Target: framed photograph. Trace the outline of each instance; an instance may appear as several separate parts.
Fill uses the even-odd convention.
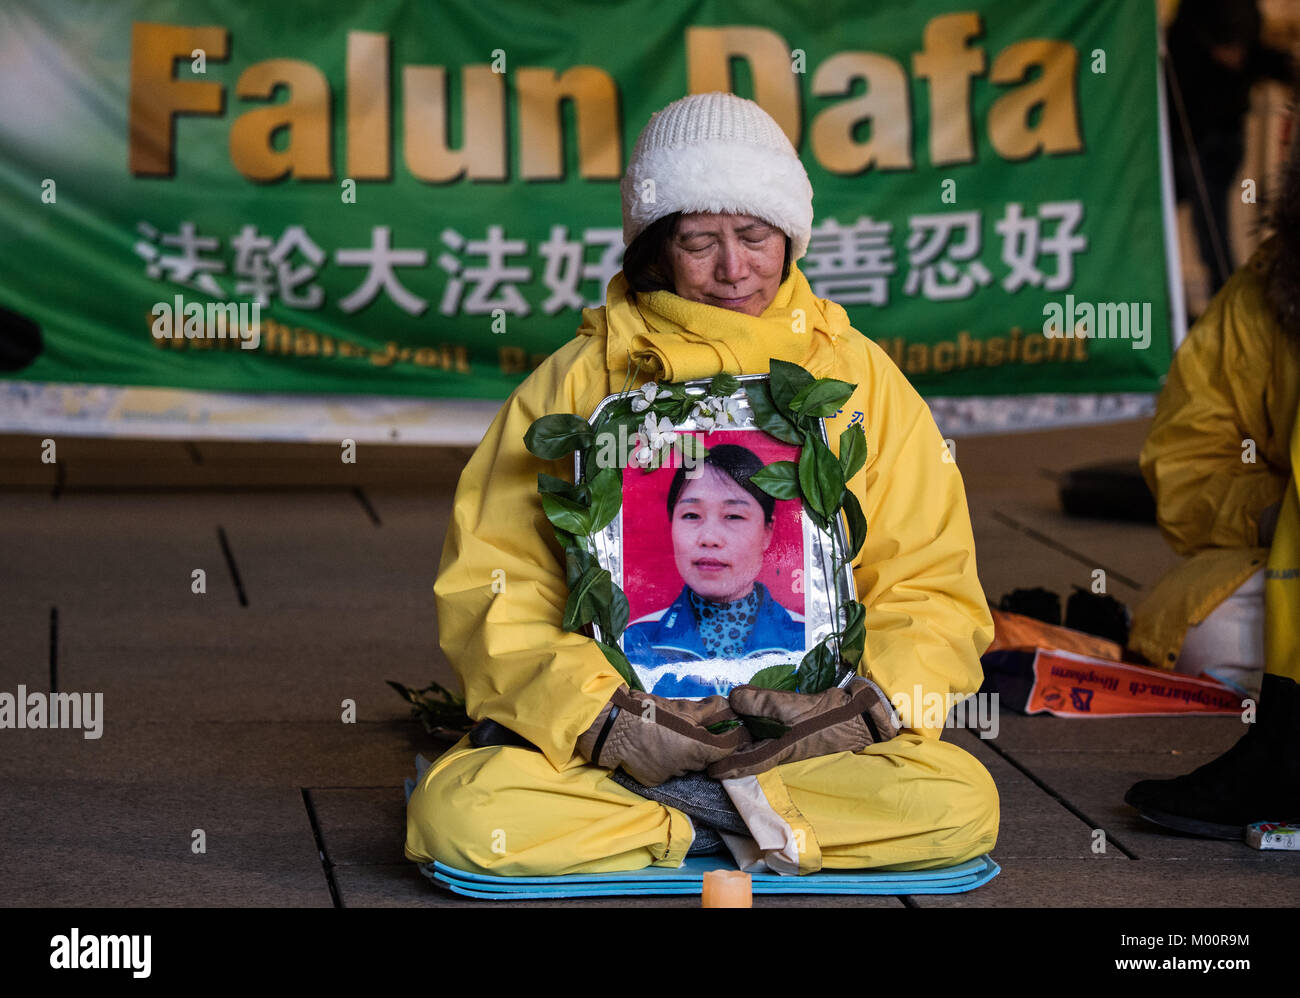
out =
[[[845,563],[846,536],[837,516],[828,530],[820,529],[798,498],[774,498],[750,478],[778,462],[799,462],[801,446],[779,440],[757,427],[744,387],[767,376],[737,378],[742,387],[717,407],[719,418],[694,416],[672,426],[660,425],[652,452],[643,435],[622,447],[622,506],[612,521],[593,536],[596,558],[626,595],[629,622],[617,642],[646,690],[660,696],[696,698],[727,692],[766,668],[799,664],[805,654],[842,627],[839,606],[855,597],[851,570]],[[687,382],[687,393],[704,397],[710,382]],[[591,415],[596,424],[605,408],[624,396],[610,396]]]

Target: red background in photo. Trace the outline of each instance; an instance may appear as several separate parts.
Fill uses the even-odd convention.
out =
[[[672,467],[648,472],[634,467],[623,470],[623,507],[624,589],[630,603],[630,621],[672,605],[685,584],[675,566],[666,498],[676,469],[676,458]],[[775,505],[773,541],[767,552],[758,581],[764,584],[778,603],[796,614],[804,615],[805,593],[792,591],[793,572],[804,568],[801,504],[795,500],[778,500]],[[753,451],[765,465],[784,460],[798,461],[800,447],[780,442],[760,430],[722,430],[707,434],[696,432],[689,435],[703,436],[706,448],[726,443],[741,445]]]

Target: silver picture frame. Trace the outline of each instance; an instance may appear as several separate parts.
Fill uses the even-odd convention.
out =
[[[803,546],[804,640],[802,649],[789,651],[780,656],[767,654],[736,659],[705,658],[689,664],[703,681],[715,680],[716,689],[683,693],[670,690],[660,695],[696,697],[726,690],[748,679],[742,672],[752,662],[754,672],[772,665],[789,663],[797,666],[805,653],[845,625],[840,605],[857,599],[851,565],[844,556],[849,544],[843,521],[838,515],[833,518],[830,531],[819,528],[799,499]],[[614,583],[625,591],[629,568],[626,550],[626,532],[633,526],[626,522],[626,504],[604,529],[592,535],[593,551],[601,567],[609,571]],[[686,433],[747,431],[762,434],[766,439],[780,443],[758,427],[745,390],[750,386],[767,380],[767,375],[738,376],[741,387],[730,397],[735,403],[733,418],[725,427],[715,427],[710,431],[693,416],[673,426],[674,433]],[[678,661],[652,665],[631,663],[647,692],[664,687],[664,677],[675,668],[679,673],[686,665]],[[588,422],[597,426],[607,408],[630,394],[615,394],[604,399],[594,410]],[[708,394],[709,380],[686,382],[687,396],[703,397]],[[580,473],[582,454],[575,456],[575,481]],[[827,442],[824,420],[816,422],[823,441]],[[623,465],[622,478],[641,469]],[[594,638],[605,640],[596,624],[592,625]],[[617,643],[626,651],[626,630]],[[832,648],[838,657],[839,650],[832,638]]]

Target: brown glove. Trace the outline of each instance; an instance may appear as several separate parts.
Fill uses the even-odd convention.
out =
[[[729,696],[730,705],[737,714],[775,719],[790,728],[782,737],[765,739],[709,767],[708,775],[719,780],[759,774],[780,764],[842,752],[855,752],[871,744],[892,739],[900,729],[898,718],[884,692],[870,680],[856,676],[845,689],[835,688],[813,695],[766,689],[744,685],[732,689]]]
[[[645,786],[656,786],[673,777],[704,769],[712,763],[722,760],[752,740],[742,724],[720,734],[710,733],[706,728],[721,721],[738,720],[725,697],[717,695],[702,701],[663,698],[621,686],[590,727],[578,740],[577,749],[590,762],[609,769],[619,766]]]

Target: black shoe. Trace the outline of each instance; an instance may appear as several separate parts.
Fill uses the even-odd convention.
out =
[[[1294,821],[1300,818],[1300,687],[1291,679],[1265,673],[1256,720],[1247,733],[1227,752],[1189,774],[1172,779],[1140,781],[1123,798],[1147,820],[1193,836],[1241,840],[1247,825],[1263,821]]]
[[[1076,586],[1075,592],[1068,598],[1063,626],[1113,641],[1123,647],[1127,645],[1130,627],[1129,614],[1125,605],[1113,597],[1102,594],[1095,594]]]
[[[1060,598],[1056,593],[1041,587],[1019,588],[1003,595],[1000,600],[998,610],[1020,614],[1053,625],[1061,625],[1061,613]]]

